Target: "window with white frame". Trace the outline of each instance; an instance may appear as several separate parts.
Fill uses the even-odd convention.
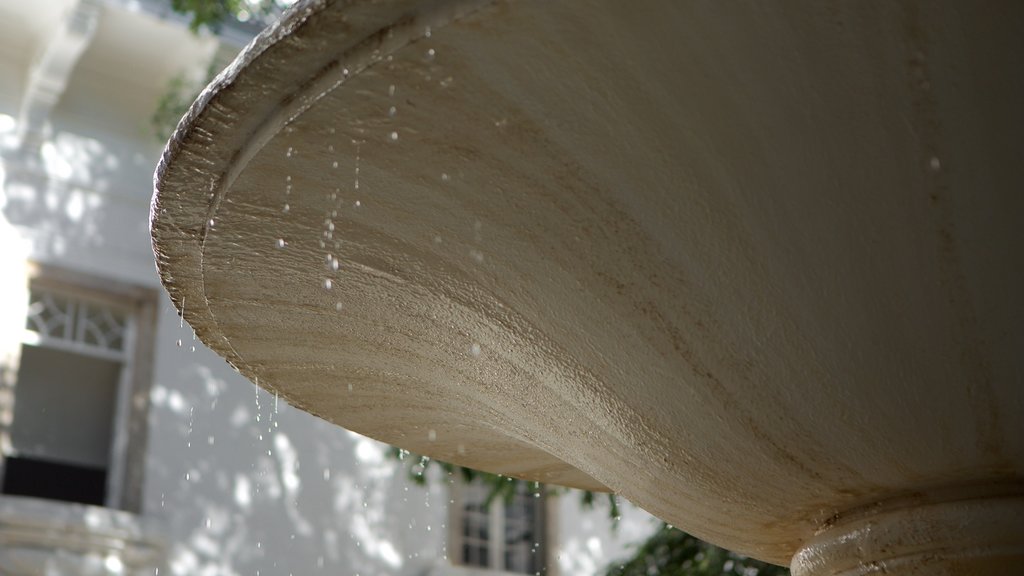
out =
[[[0,489],[5,494],[36,497],[137,510],[141,494],[141,478],[145,441],[145,415],[148,405],[148,385],[152,328],[155,317],[154,292],[117,284],[106,280],[51,270],[37,273],[30,286],[28,307],[17,370],[4,430]]]
[[[476,481],[454,486],[452,530],[453,558],[460,565],[503,571],[536,575],[546,573],[546,497],[541,490],[532,489],[524,482],[519,482],[515,492],[510,499],[500,495],[489,499],[491,487]]]

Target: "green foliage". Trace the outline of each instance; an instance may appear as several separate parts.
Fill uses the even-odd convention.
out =
[[[466,483],[478,481],[491,488],[485,503],[489,505],[495,498],[502,498],[509,503],[523,484],[528,484],[527,482],[509,477],[484,472],[416,455],[402,449],[391,447],[388,455],[396,459],[409,462],[407,469],[408,476],[416,485],[425,486],[428,480],[430,466],[436,466],[449,478],[457,478]],[[549,489],[534,481],[532,488],[537,492]]]
[[[605,576],[722,576],[726,575],[749,576],[789,576],[789,569],[752,559],[709,544],[664,523],[663,527],[638,546],[635,553],[629,559],[610,565],[605,572]]]
[[[217,70],[212,64],[207,69],[205,77],[198,81],[189,81],[184,74],[179,74],[171,79],[158,102],[156,107],[150,118],[150,126],[156,139],[162,143],[167,141],[179,122],[203,88],[207,84],[216,76]]]
[[[247,20],[253,18],[267,22],[282,11],[284,3],[278,0],[170,0],[172,9],[179,13],[190,16],[190,28],[194,33],[203,28],[217,31],[224,22],[234,19]]]
[[[418,485],[425,486],[428,480],[428,471],[431,466],[438,466],[447,477],[458,477],[466,483],[478,481],[490,488],[486,504],[499,497],[511,502],[516,493],[521,493],[521,486],[530,484],[535,492],[552,493],[559,490],[565,490],[544,485],[537,482],[529,482],[506,476],[493,474],[444,462],[413,454],[400,448],[391,447],[388,455],[396,459],[409,462],[407,470],[410,479]],[[613,494],[606,494],[609,507],[609,515],[614,527],[620,518],[620,514],[617,499]],[[580,491],[583,508],[592,509],[595,505],[597,494],[589,491]]]
[[[190,28],[194,33],[204,26],[215,29],[224,21],[238,13],[242,4],[242,0],[171,0],[172,8],[177,12],[191,16]]]

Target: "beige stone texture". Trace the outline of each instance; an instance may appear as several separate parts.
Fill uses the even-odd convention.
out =
[[[1024,527],[1019,500],[1024,472],[1024,161],[1023,4],[958,2],[592,2],[391,0],[305,3],[263,35],[201,96],[175,134],[157,171],[151,224],[160,273],[172,298],[202,340],[260,386],[331,422],[418,453],[515,477],[614,492],[707,541],[771,561],[813,574],[838,573],[850,550],[821,543],[865,510],[884,511],[885,526],[919,526],[918,534],[971,534],[989,504],[1010,498],[1009,544],[988,546],[969,539],[955,555],[961,572],[1021,563]],[[916,574],[900,556],[953,557],[881,540],[890,548],[856,549],[855,566]],[[964,501],[979,505],[906,518],[885,503]]]

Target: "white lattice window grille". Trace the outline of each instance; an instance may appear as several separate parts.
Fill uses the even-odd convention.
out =
[[[129,311],[106,302],[91,300],[68,293],[64,293],[33,287],[30,292],[30,301],[25,329],[29,332],[25,339],[26,343],[60,348],[116,360],[125,360],[130,353],[129,345],[132,327]]]
[[[478,482],[457,486],[453,538],[456,544],[456,561],[462,565],[501,571],[537,575],[545,572],[546,496],[522,483],[512,498],[496,497],[487,502],[492,488]]]

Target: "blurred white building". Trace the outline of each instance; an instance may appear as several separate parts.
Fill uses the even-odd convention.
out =
[[[433,576],[490,571],[589,576],[623,553],[623,544],[640,540],[657,525],[648,515],[626,506],[617,536],[610,532],[606,510],[581,511],[577,494],[539,497],[527,493],[512,503],[481,507],[483,490],[438,478],[423,489],[408,480],[405,465],[385,456],[386,447],[288,407],[255,388],[197,342],[164,296],[156,275],[147,231],[152,172],[162,147],[148,121],[173,78],[202,79],[210,62],[226,63],[254,33],[252,27],[230,24],[217,35],[193,35],[164,0],[0,0],[0,574],[154,574],[300,576],[320,574]]]

